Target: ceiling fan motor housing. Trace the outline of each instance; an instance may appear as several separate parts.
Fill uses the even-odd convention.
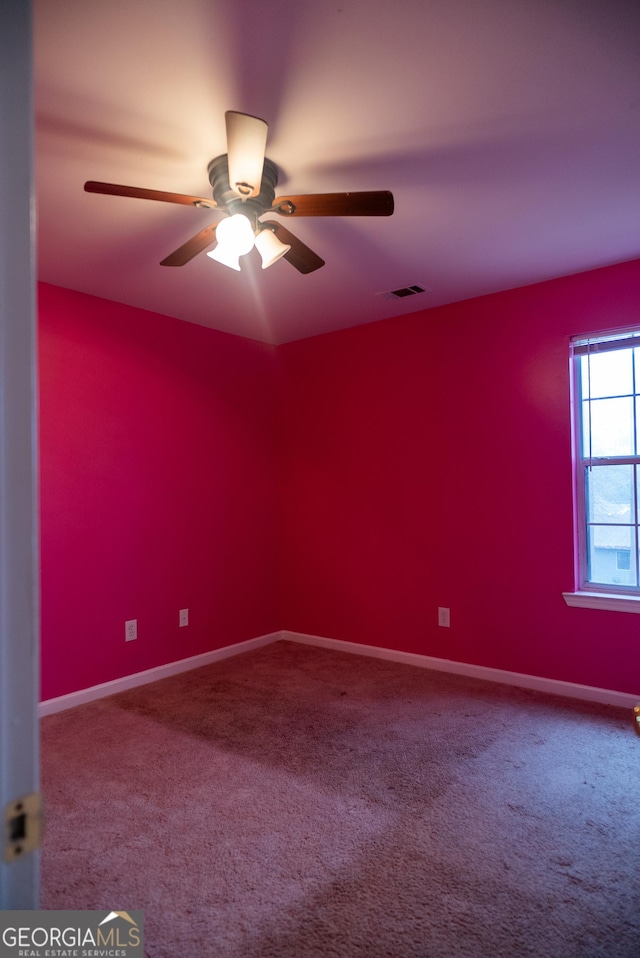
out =
[[[256,229],[259,216],[271,209],[275,196],[275,190],[278,180],[278,173],[276,165],[269,159],[265,157],[259,195],[242,199],[235,190],[230,186],[227,153],[217,157],[210,162],[208,168],[209,180],[213,190],[213,196],[217,206],[225,211],[230,215],[240,213],[248,217]]]

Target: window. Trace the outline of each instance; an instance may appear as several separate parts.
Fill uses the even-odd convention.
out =
[[[616,568],[620,570],[630,570],[630,550],[618,550],[616,556]]]
[[[572,380],[574,407],[574,442],[576,542],[578,561],[577,590],[640,598],[640,329],[574,339],[572,343]]]

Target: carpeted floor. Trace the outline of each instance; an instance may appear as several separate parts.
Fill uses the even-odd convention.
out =
[[[42,859],[42,908],[141,909],[145,912],[145,951],[150,958],[544,958],[637,958],[640,954],[640,743],[628,712],[292,643],[282,642],[42,720],[42,787],[48,816]]]

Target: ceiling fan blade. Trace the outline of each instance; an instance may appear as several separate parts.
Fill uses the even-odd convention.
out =
[[[83,185],[86,192],[154,200],[193,206],[200,208],[209,208],[216,209],[217,205],[214,199],[140,188],[93,181],[88,181]]]
[[[284,216],[388,216],[394,212],[394,198],[390,191],[365,191],[363,192],[315,194],[276,197],[272,205],[272,210]]]
[[[244,198],[257,196],[260,191],[265,155],[268,126],[264,120],[245,114],[227,110],[225,114],[229,178],[230,187]]]
[[[315,253],[281,224],[275,221],[262,221],[265,225],[270,227],[281,242],[292,247],[283,257],[300,272],[305,274],[316,270],[324,265],[325,261]]]
[[[185,264],[198,254],[206,249],[215,241],[216,231],[216,225],[214,224],[207,227],[194,236],[159,263],[162,266],[181,266]]]

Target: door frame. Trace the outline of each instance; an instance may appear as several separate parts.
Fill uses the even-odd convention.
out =
[[[39,693],[39,537],[37,465],[37,386],[35,228],[33,65],[33,0],[3,0],[0,21],[0,552],[0,810],[4,824],[6,807],[39,790],[39,734],[37,712]],[[0,906],[4,909],[33,909],[39,907],[39,852],[29,852],[8,864],[0,853]]]

